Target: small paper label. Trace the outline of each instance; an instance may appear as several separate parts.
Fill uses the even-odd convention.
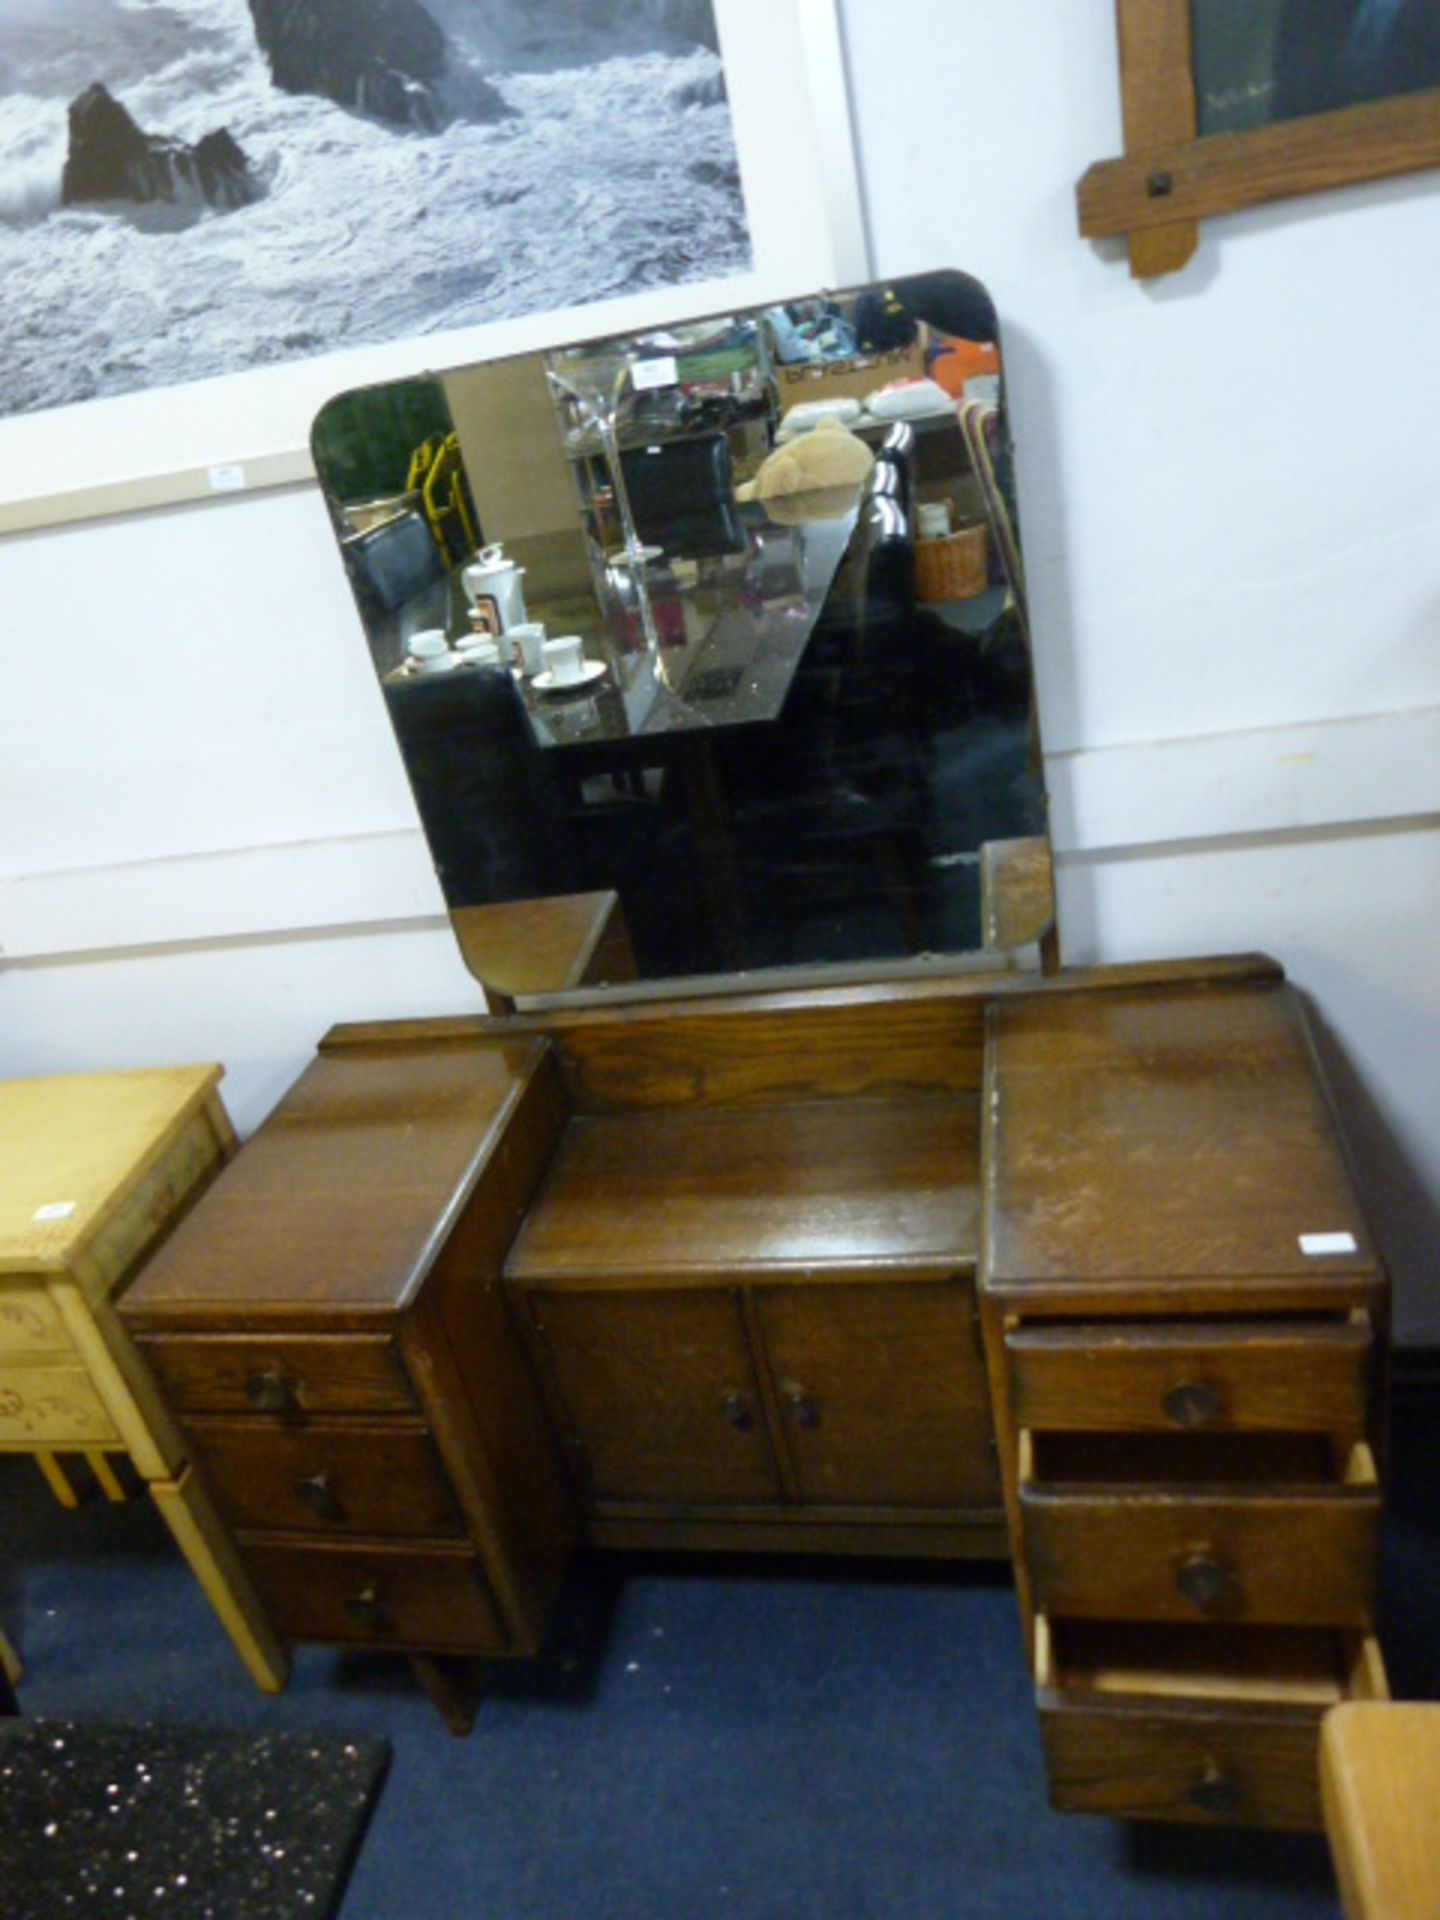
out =
[[[632,365],[632,380],[635,391],[646,391],[676,384],[678,375],[677,362],[675,356],[653,358],[639,361]]]
[[[1355,1237],[1347,1232],[1302,1233],[1298,1238],[1301,1251],[1308,1256],[1318,1256],[1355,1253],[1359,1250]]]
[[[34,1222],[39,1223],[63,1220],[68,1218],[75,1212],[75,1203],[51,1203],[42,1206],[35,1211],[32,1217]]]
[[[211,465],[208,470],[208,479],[211,490],[215,492],[244,491],[247,485],[244,466],[237,464]]]

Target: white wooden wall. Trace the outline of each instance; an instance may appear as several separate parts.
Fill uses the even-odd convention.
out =
[[[1261,948],[1279,957],[1315,1003],[1349,1108],[1380,1232],[1398,1278],[1401,1337],[1440,1339],[1440,380],[1440,175],[1356,189],[1207,225],[1198,258],[1174,281],[1137,287],[1120,256],[1077,239],[1072,186],[1089,161],[1118,150],[1119,116],[1110,0],[840,0],[872,250],[885,274],[958,264],[988,280],[1005,322],[1067,959],[1107,961]],[[298,487],[0,540],[0,1073],[13,1074],[218,1057],[241,1131],[258,1123],[333,1019],[475,1008],[479,992],[457,961],[318,497]]]

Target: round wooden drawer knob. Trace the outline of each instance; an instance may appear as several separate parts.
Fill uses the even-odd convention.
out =
[[[346,1611],[357,1623],[373,1631],[382,1632],[390,1628],[393,1622],[389,1610],[381,1600],[376,1587],[372,1583],[345,1601]]]
[[[1239,1813],[1243,1804],[1243,1795],[1238,1783],[1217,1764],[1210,1761],[1190,1788],[1187,1796],[1190,1802],[1197,1810],[1219,1818],[1229,1818]]]
[[[291,1404],[292,1397],[289,1382],[278,1370],[269,1369],[254,1371],[246,1375],[244,1386],[245,1398],[257,1411],[278,1412],[286,1410]]]
[[[316,1517],[326,1521],[337,1522],[345,1519],[344,1509],[330,1482],[328,1474],[323,1471],[297,1482],[296,1495],[300,1502]]]
[[[1180,1383],[1166,1393],[1163,1400],[1163,1409],[1167,1418],[1175,1425],[1185,1428],[1195,1428],[1209,1424],[1217,1418],[1221,1410],[1220,1396],[1211,1384],[1201,1381]]]
[[[806,1430],[816,1430],[820,1424],[820,1415],[818,1406],[802,1385],[791,1380],[782,1380],[778,1385],[781,1397],[788,1408],[796,1427]]]
[[[1225,1563],[1209,1553],[1196,1553],[1188,1556],[1176,1569],[1175,1585],[1182,1597],[1201,1611],[1213,1612],[1233,1598],[1235,1590],[1233,1575]]]

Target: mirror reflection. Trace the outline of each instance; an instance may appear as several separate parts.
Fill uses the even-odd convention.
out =
[[[384,697],[461,946],[486,988],[509,999],[588,986],[979,954],[1031,957],[1054,917],[1027,627],[995,311],[979,282],[949,271],[475,365],[338,395],[315,422],[314,455]]]

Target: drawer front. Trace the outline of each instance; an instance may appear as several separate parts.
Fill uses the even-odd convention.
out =
[[[157,1374],[173,1407],[196,1412],[258,1411],[281,1414],[373,1412],[414,1412],[416,1405],[393,1340],[383,1336],[322,1335],[291,1337],[150,1334],[135,1340]]]
[[[1022,1534],[1035,1605],[1056,1616],[1179,1621],[1225,1620],[1339,1626],[1367,1626],[1373,1617],[1379,1500],[1374,1485],[1320,1491],[1309,1487],[1275,1494],[1195,1492],[1180,1488],[1056,1491],[1031,1485],[1021,1489]]]
[[[73,1354],[73,1346],[56,1307],[42,1284],[24,1283],[17,1285],[0,1283],[0,1363],[8,1355],[50,1354],[63,1356]]]
[[[1347,1698],[1389,1698],[1383,1665],[1375,1641],[1326,1631],[1268,1627],[1154,1627],[1050,1621],[1042,1615],[1035,1622],[1036,1694],[1053,1803],[1060,1809],[1122,1817],[1311,1828],[1320,1824],[1318,1754],[1320,1720],[1328,1708]]]
[[[459,1536],[464,1528],[429,1434],[414,1428],[356,1426],[318,1420],[294,1427],[252,1419],[190,1419],[185,1427],[202,1461],[207,1480],[233,1526],[255,1530],[296,1529],[321,1533],[434,1537]]]
[[[1192,1703],[1146,1707],[1111,1703],[1082,1705],[1042,1691],[1039,1701],[1042,1737],[1052,1804],[1060,1811],[1096,1813],[1118,1818],[1314,1829],[1321,1825],[1318,1764],[1319,1714],[1301,1709],[1245,1710]]]
[[[1372,1336],[1364,1315],[1346,1321],[1282,1327],[1216,1323],[1205,1325],[1024,1326],[1007,1332],[1005,1343],[1016,1424],[1051,1431],[1166,1430],[1360,1432],[1365,1425]]]
[[[81,1368],[31,1365],[0,1369],[0,1447],[16,1447],[121,1446],[120,1438],[88,1374]]]
[[[104,1224],[87,1249],[87,1261],[114,1282],[128,1273],[197,1187],[217,1173],[225,1157],[225,1143],[206,1109],[193,1115],[155,1167],[151,1169]]]
[[[506,1652],[509,1642],[477,1558],[468,1552],[441,1548],[289,1544],[241,1539],[242,1556],[277,1631],[285,1637],[321,1642],[355,1643],[481,1654]]]

